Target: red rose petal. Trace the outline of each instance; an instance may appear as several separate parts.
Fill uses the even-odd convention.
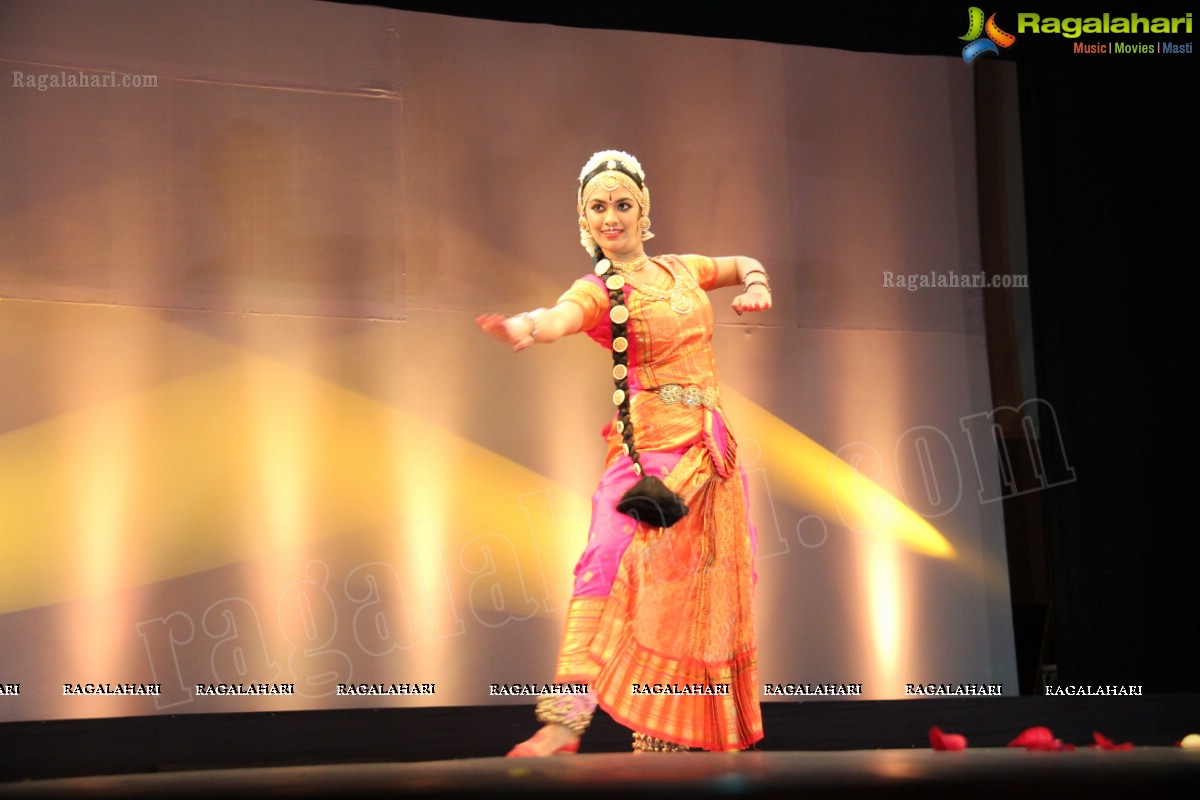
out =
[[[1075,749],[1074,745],[1064,744],[1061,740],[1054,738],[1053,733],[1047,728],[1040,726],[1036,726],[1025,730],[1007,745],[1011,747],[1022,747],[1030,751],[1071,751]]]
[[[1052,740],[1032,742],[1024,746],[1027,751],[1058,751],[1063,749],[1061,740],[1054,739]]]
[[[1047,727],[1036,726],[1027,729],[1020,734],[1006,746],[1011,747],[1024,747],[1028,749],[1058,749],[1053,747],[1055,740],[1052,733]]]
[[[964,735],[945,733],[935,726],[929,730],[929,738],[932,749],[936,751],[959,751],[964,750],[967,746],[967,741]]]
[[[1132,750],[1134,746],[1129,742],[1117,744],[1107,738],[1098,732],[1093,732],[1093,737],[1095,741],[1095,746],[1103,750]]]

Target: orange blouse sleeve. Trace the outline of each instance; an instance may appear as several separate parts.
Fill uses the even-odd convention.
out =
[[[717,267],[714,259],[708,256],[694,255],[682,255],[676,257],[681,261],[696,280],[699,286],[706,291],[712,289],[717,277]]]
[[[606,319],[606,314],[609,304],[608,295],[598,282],[588,278],[580,278],[558,299],[558,302],[570,302],[575,304],[581,309],[583,316],[581,331],[585,332],[590,331]]]

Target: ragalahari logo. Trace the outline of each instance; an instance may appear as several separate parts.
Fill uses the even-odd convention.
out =
[[[1000,29],[995,20],[994,13],[984,21],[984,13],[981,8],[972,6],[968,11],[968,33],[958,38],[969,43],[964,48],[962,54],[965,62],[970,63],[979,56],[985,53],[999,54],[999,48],[1009,48],[1015,41],[1017,37]],[[980,38],[985,33],[988,38]]]

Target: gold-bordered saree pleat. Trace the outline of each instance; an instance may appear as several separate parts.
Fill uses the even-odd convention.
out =
[[[609,597],[577,597],[571,602],[556,680],[591,682],[600,706],[617,721],[637,731],[680,744],[712,750],[743,749],[762,738],[752,604],[752,554],[747,530],[745,498],[732,437],[718,472],[712,447],[700,441],[690,448],[666,481],[686,499],[691,512],[670,530],[640,526],[623,557]],[[728,687],[728,694],[676,694],[635,692],[634,686],[653,689],[654,685]]]

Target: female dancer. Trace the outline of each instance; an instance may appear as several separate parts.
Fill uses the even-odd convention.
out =
[[[706,291],[729,286],[743,287],[731,304],[739,314],[772,307],[767,274],[758,260],[746,257],[646,256],[643,241],[650,239],[650,194],[637,159],[618,150],[595,153],[581,171],[577,197],[581,242],[593,257],[596,273],[576,281],[554,307],[512,315],[484,314],[475,321],[482,330],[517,351],[582,331],[613,353],[615,419],[602,431],[609,445],[606,469],[596,493],[587,545],[575,569],[575,582],[556,671],[556,683],[588,683],[589,693],[544,695],[536,707],[543,728],[508,754],[513,757],[575,752],[597,703],[616,720],[634,730],[634,750],[741,750],[762,738],[751,600],[755,533],[746,511],[746,485],[737,460],[736,444],[721,410],[718,376],[711,345],[713,317]]]

